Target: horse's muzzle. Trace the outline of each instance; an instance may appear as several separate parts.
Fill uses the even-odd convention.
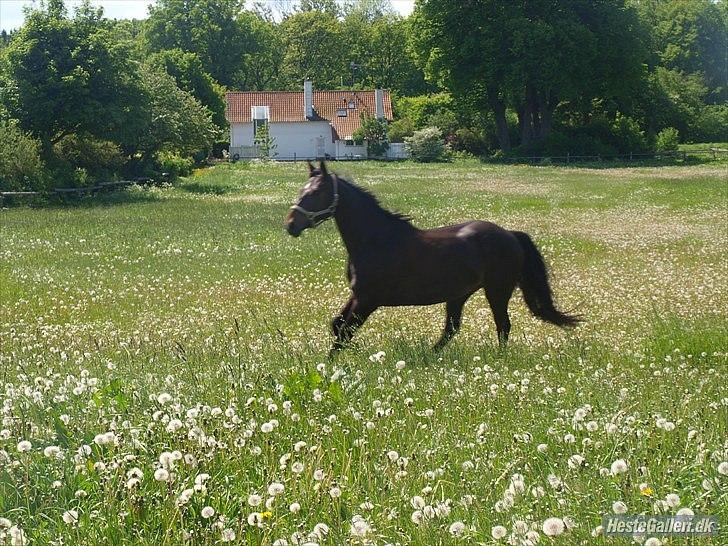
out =
[[[294,237],[297,237],[302,233],[303,229],[299,227],[296,226],[296,222],[292,221],[291,221],[287,223],[285,227],[288,234]]]

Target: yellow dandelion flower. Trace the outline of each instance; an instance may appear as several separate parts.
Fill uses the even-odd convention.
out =
[[[652,496],[654,492],[654,490],[650,487],[646,487],[642,489],[641,490],[640,492],[642,496]]]
[[[271,511],[265,511],[260,514],[261,518],[264,519],[271,518],[273,514],[272,513]]]

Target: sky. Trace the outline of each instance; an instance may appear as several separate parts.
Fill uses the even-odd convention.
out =
[[[92,4],[103,7],[106,17],[119,19],[123,18],[135,19],[147,18],[147,6],[155,0],[92,0]],[[39,5],[39,0],[0,0],[0,30],[9,30],[17,28],[22,25],[24,17],[23,8],[30,5]],[[409,15],[413,8],[414,0],[390,0],[395,9],[403,15]],[[80,0],[66,0],[66,6],[71,14],[74,7],[80,4]],[[289,2],[278,0],[264,0],[273,5]]]

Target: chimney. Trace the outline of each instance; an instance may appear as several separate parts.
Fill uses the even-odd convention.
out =
[[[375,117],[378,119],[382,119],[385,117],[384,112],[384,93],[382,89],[375,89]]]
[[[307,119],[312,119],[314,115],[313,112],[313,88],[311,80],[306,79],[304,82],[304,114]]]

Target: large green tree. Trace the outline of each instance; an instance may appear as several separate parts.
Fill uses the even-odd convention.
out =
[[[717,2],[709,0],[634,0],[641,17],[651,29],[650,39],[651,55],[650,60],[651,68],[661,67],[683,75],[699,74],[707,89],[706,99],[712,102],[725,102],[728,83],[728,2],[721,0]]]
[[[628,100],[630,89],[640,81],[643,52],[636,14],[621,0],[535,0],[527,2],[505,2],[498,0],[483,0],[479,2],[460,2],[453,0],[418,0],[414,14],[415,28],[412,38],[418,61],[430,78],[446,88],[459,100],[481,110],[490,109],[496,120],[498,139],[502,149],[507,150],[511,147],[505,111],[509,106],[518,113],[521,145],[528,145],[532,140],[546,138],[552,130],[554,110],[564,101],[588,102],[598,96],[620,101]]]
[[[213,120],[218,127],[223,128],[226,124],[224,116],[225,105],[224,100],[224,89],[205,71],[199,56],[195,53],[187,52],[177,49],[161,51],[152,55],[148,61],[152,64],[161,68],[174,78],[178,87],[190,93],[203,105],[209,109],[213,116]]]
[[[88,2],[79,7],[73,19],[69,18],[61,0],[52,0],[44,8],[31,10],[27,13],[26,22],[5,51],[4,76],[6,83],[2,99],[11,117],[19,120],[21,127],[39,138],[45,154],[50,155],[53,144],[70,134],[83,133],[113,140],[123,133],[134,114],[130,107],[138,93],[138,81],[135,63],[131,62],[126,47],[114,41],[100,9],[94,9]]]
[[[250,46],[250,38],[238,21],[244,7],[244,0],[160,0],[151,6],[146,26],[145,39],[150,52],[175,49],[196,53],[201,60],[206,71],[210,73],[216,81],[225,86],[230,86],[234,84],[240,61]]]
[[[346,64],[345,55],[349,40],[341,31],[341,24],[337,18],[331,14],[315,11],[308,11],[294,14],[283,21],[281,25],[285,47],[285,54],[281,71],[281,85],[289,89],[298,89],[306,78],[312,79],[318,88],[337,88],[346,80],[345,76],[349,70]]]

